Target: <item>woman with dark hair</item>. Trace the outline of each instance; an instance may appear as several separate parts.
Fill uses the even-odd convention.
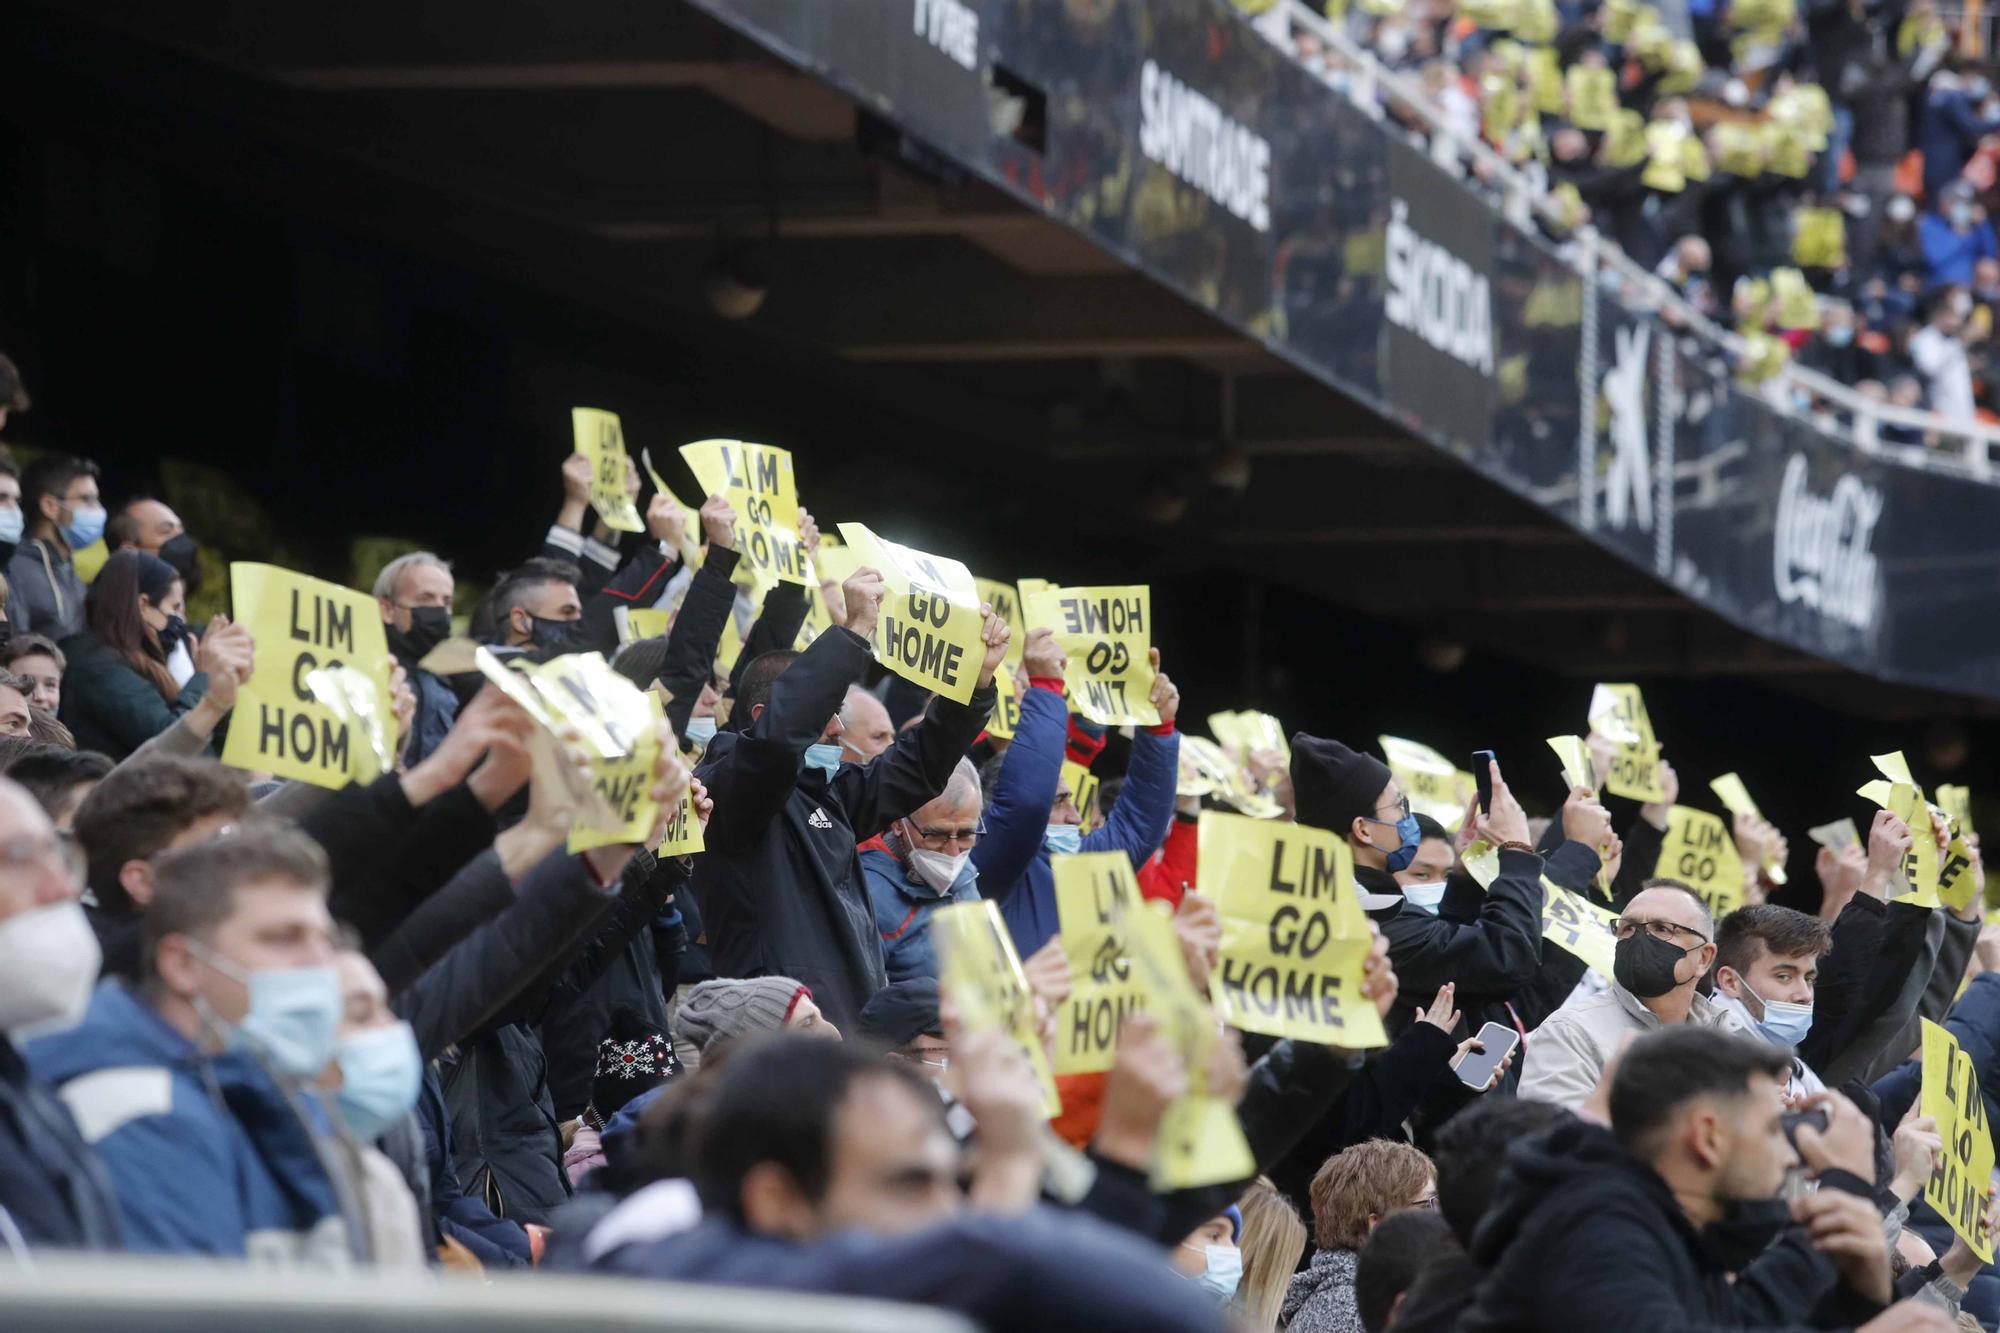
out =
[[[59,715],[75,734],[78,746],[122,759],[192,709],[207,691],[207,675],[191,670],[181,680],[170,666],[190,637],[182,615],[185,598],[180,574],[164,561],[141,551],[120,551],[106,560],[85,599],[85,629],[60,644],[68,660]]]

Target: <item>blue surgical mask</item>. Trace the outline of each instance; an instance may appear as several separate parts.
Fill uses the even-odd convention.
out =
[[[1241,1251],[1235,1245],[1209,1245],[1200,1248],[1205,1255],[1206,1265],[1203,1273],[1194,1279],[1196,1284],[1212,1294],[1220,1304],[1229,1302],[1236,1293],[1242,1274]],[[1184,1244],[1181,1248],[1192,1249],[1198,1248]]]
[[[0,509],[0,544],[18,545],[24,531],[24,514],[18,507]]]
[[[336,1099],[342,1121],[357,1141],[372,1143],[415,1107],[423,1075],[423,1061],[412,1030],[406,1021],[371,1029],[339,1041],[335,1050],[343,1078]]]
[[[70,522],[62,530],[63,540],[73,551],[91,546],[102,537],[107,522],[107,511],[101,506],[80,506],[73,509]]]
[[[838,743],[827,743],[821,742],[808,746],[802,758],[802,768],[815,767],[821,769],[829,780],[836,776],[841,764],[843,749]]]
[[[717,733],[718,728],[716,720],[712,715],[708,717],[690,718],[684,732],[684,737],[696,745],[705,749]]]
[[[1446,891],[1446,884],[1442,881],[1432,883],[1412,884],[1402,886],[1403,896],[1408,903],[1432,915],[1437,915]]]
[[[1421,844],[1421,831],[1413,813],[1395,822],[1383,821],[1364,816],[1370,823],[1393,827],[1397,830],[1400,841],[1398,848],[1386,853],[1386,867],[1392,873],[1408,868]]]
[[[1080,849],[1082,834],[1080,825],[1072,824],[1049,824],[1045,832],[1044,839],[1044,847],[1053,854],[1076,854]]]
[[[1764,1012],[1763,1018],[1757,1021],[1758,1030],[1774,1044],[1796,1048],[1812,1027],[1814,1005],[1764,999],[1751,988],[1747,981],[1739,978],[1743,990],[1758,1001]]]
[[[246,970],[190,939],[189,951],[204,964],[244,985],[250,1002],[245,1017],[228,1031],[229,1049],[254,1048],[279,1074],[295,1078],[311,1078],[321,1073],[333,1057],[342,1004],[338,975],[332,966]]]
[[[1847,326],[1836,326],[1827,330],[1825,336],[1829,344],[1835,347],[1846,347],[1852,343],[1854,334],[1852,328]]]

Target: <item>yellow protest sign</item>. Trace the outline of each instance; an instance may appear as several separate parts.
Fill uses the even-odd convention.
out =
[[[1983,888],[1979,875],[1975,873],[1971,851],[1963,835],[1954,835],[1939,865],[1937,894],[1941,903],[1958,911],[1965,911],[1979,895]]]
[[[1719,816],[1694,808],[1677,805],[1670,808],[1668,824],[1654,874],[1683,882],[1705,901],[1712,917],[1717,921],[1742,904],[1744,873],[1731,830]]]
[[[1518,82],[1511,74],[1496,70],[1485,74],[1480,83],[1479,102],[1482,114],[1482,128],[1487,139],[1496,144],[1503,143],[1519,119],[1522,103]]]
[[[1667,95],[1675,95],[1693,91],[1704,72],[1705,65],[1696,42],[1677,39],[1668,54],[1666,71],[1657,86],[1660,92]]]
[[[1857,825],[1852,818],[1844,818],[1809,830],[1809,836],[1815,843],[1837,853],[1849,847],[1858,847],[1862,845]]]
[[[1683,168],[1683,146],[1689,137],[1686,128],[1676,121],[1655,121],[1646,126],[1647,164],[1642,174],[1642,183],[1648,188],[1664,192],[1677,193],[1685,189],[1687,181]]]
[[[1034,1071],[1042,1091],[1045,1115],[1055,1115],[1062,1105],[1039,1034],[1033,998],[1011,938],[993,901],[983,899],[943,905],[932,914],[930,928],[939,964],[939,986],[956,1007],[962,1027],[968,1031],[995,1031],[1007,1034],[1020,1045]]]
[[[1004,662],[1009,668],[1017,668],[1021,661],[1026,637],[1026,627],[1023,620],[1020,595],[1012,583],[980,578],[974,579],[979,601],[991,606],[995,615],[1001,618],[1009,627],[1010,638]]]
[[[988,734],[998,739],[1012,740],[1018,728],[1022,712],[1021,697],[1013,676],[1005,664],[996,669],[995,682],[997,697],[995,706],[985,728]]]
[[[1810,153],[1803,133],[1795,125],[1767,122],[1762,128],[1766,164],[1773,173],[1793,179],[1803,179],[1810,170]]]
[[[1565,783],[1572,790],[1581,787],[1596,792],[1600,785],[1584,739],[1577,736],[1547,737],[1547,743],[1559,758]]]
[[[241,687],[221,759],[227,765],[338,789],[368,770],[374,762],[367,737],[315,696],[306,679],[321,667],[345,665],[359,671],[378,688],[376,715],[386,720],[394,716],[388,687],[392,663],[376,599],[351,589],[263,563],[233,562],[230,567],[233,617],[251,631],[258,648],[253,676]]]
[[[1971,834],[1976,832],[1972,819],[1969,788],[1963,785],[1938,784],[1935,790],[1938,804],[1952,821],[1958,832],[1962,834]]]
[[[1565,80],[1570,106],[1570,119],[1578,128],[1594,131],[1609,130],[1618,109],[1615,75],[1609,68],[1594,68],[1579,64],[1569,67]]]
[[[591,465],[590,495],[592,507],[606,526],[617,531],[640,532],[644,527],[627,486],[629,462],[618,414],[594,408],[576,407],[571,410],[575,451],[589,458]]]
[[[1066,759],[1061,768],[1060,783],[1062,788],[1068,790],[1080,814],[1082,832],[1088,834],[1096,829],[1101,816],[1096,804],[1099,781],[1083,764]]]
[[[1199,862],[1202,891],[1213,897],[1223,925],[1213,989],[1225,1020],[1244,1030],[1355,1049],[1384,1046],[1387,1039],[1374,1004],[1360,992],[1371,937],[1355,888],[1351,857],[1345,842],[1324,830],[1204,810],[1199,821]]]
[[[366,742],[356,749],[355,781],[366,783],[394,768],[395,719],[379,710],[380,696],[374,681],[353,667],[335,664],[308,672],[305,680],[315,699],[330,709],[351,734]]]
[[[1467,845],[1461,855],[1461,864],[1482,890],[1489,889],[1492,883],[1498,876],[1500,870],[1498,849],[1482,839],[1477,839]]]
[[[1206,720],[1213,736],[1241,762],[1247,762],[1253,754],[1262,751],[1276,755],[1280,767],[1289,768],[1291,757],[1290,745],[1282,723],[1273,715],[1253,710],[1212,713]]]
[[[682,445],[680,452],[707,495],[724,494],[737,513],[738,549],[742,560],[761,585],[780,580],[816,589],[818,580],[799,533],[798,498],[790,451],[742,441],[713,439]]]
[[[1865,783],[1856,793],[1878,804],[1904,822],[1912,834],[1911,846],[1904,858],[1899,872],[1909,891],[1894,897],[1890,901],[1908,901],[1924,907],[1939,907],[1940,865],[1930,813],[1921,788],[1916,785],[1904,755],[1900,751],[1871,756],[1871,761],[1884,778]],[[1955,877],[1954,892],[1963,892],[1963,882]]]
[[[1065,677],[1075,710],[1100,725],[1157,725],[1161,719],[1150,698],[1155,677],[1149,658],[1151,627],[1149,588],[1143,585],[1112,587],[1069,587],[1044,589],[1023,596],[1023,620],[1031,628],[1050,628],[1069,659]]]
[[[793,644],[794,650],[803,651],[820,635],[833,626],[823,589],[808,590],[806,594],[807,610]],[[820,572],[824,575],[824,564],[822,560]]]
[[[653,770],[659,755],[660,738],[657,723],[664,716],[658,694],[643,690],[610,668],[600,653],[566,655],[543,664],[523,666],[521,673],[540,699],[546,714],[581,739],[590,756],[590,784],[601,803],[579,811],[569,835],[570,852],[617,843],[641,843],[649,837],[659,809],[652,796]]]
[[[654,853],[661,858],[699,853],[705,850],[704,833],[694,801],[693,789],[691,785],[683,794],[674,813],[666,823],[663,840]]]
[[[1543,940],[1556,944],[1607,977],[1613,975],[1616,941],[1615,927],[1616,915],[1575,893],[1543,878],[1545,896],[1542,920]]]
[[[684,512],[685,517],[678,545],[680,557],[689,569],[699,569],[702,557],[702,527],[698,505],[692,508],[682,501],[668,485],[651,461],[649,449],[641,447],[641,462],[657,493],[664,496]]]
[[[730,677],[744,648],[744,637],[733,609],[724,619],[712,665],[713,674],[725,680]]]
[[[671,627],[673,613],[663,607],[614,607],[613,616],[620,646],[640,640],[664,636]]]
[[[1745,178],[1753,178],[1763,173],[1767,152],[1765,139],[1757,128],[1734,122],[1724,122],[1715,126],[1712,133],[1716,150],[1717,165],[1724,171]]]
[[[1602,150],[1604,165],[1620,168],[1631,166],[1645,160],[1647,149],[1644,131],[1645,119],[1636,111],[1622,109],[1613,114]]]
[[[1802,268],[1808,267],[1834,269],[1846,265],[1844,214],[1838,209],[1829,207],[1801,207],[1794,212],[1795,228],[1792,259]]]
[[[1761,813],[1738,775],[1732,772],[1711,780],[1710,788],[1731,814],[1762,819]],[[1774,884],[1783,885],[1788,881],[1783,864],[1773,855],[1762,868]]]
[[[1554,41],[1557,31],[1559,18],[1552,0],[1518,0],[1519,8],[1515,32],[1523,41],[1533,43],[1546,43]]]
[[[1183,734],[1179,751],[1180,775],[1176,793],[1180,795],[1212,795],[1246,815],[1260,819],[1277,818],[1283,814],[1282,806],[1263,792],[1253,787],[1243,766],[1221,745],[1207,737]]]
[[[1782,330],[1792,331],[1817,328],[1819,321],[1815,296],[1801,271],[1790,267],[1779,267],[1772,270],[1771,277],[1773,292],[1778,304],[1777,323]]]
[[[1934,1118],[1945,1149],[1926,1186],[1925,1198],[1985,1264],[1993,1261],[1992,1239],[1983,1223],[1995,1155],[1985,1103],[1978,1084],[1976,1065],[1947,1029],[1927,1019],[1922,1020],[1922,1053],[1921,1114]]]
[[[1206,1079],[1210,1053],[1218,1035],[1214,1012],[1192,984],[1170,920],[1147,905],[1126,913],[1122,926],[1128,958],[1148,1006],[1181,1056],[1188,1073],[1188,1090],[1164,1112],[1155,1142],[1150,1182],[1155,1190],[1181,1189],[1244,1180],[1257,1169],[1233,1105],[1210,1092]]]
[[[1133,970],[1124,942],[1124,920],[1141,905],[1141,894],[1128,856],[1121,851],[1052,856],[1061,943],[1071,968],[1072,992],[1057,1010],[1054,1072],[1061,1075],[1107,1071],[1114,1065],[1119,1028],[1127,1014],[1146,1006],[1146,996]]]
[[[987,650],[982,640],[984,617],[975,583],[965,565],[945,557],[934,556],[881,538],[859,523],[841,523],[839,529],[846,547],[855,552],[862,566],[880,571],[887,588],[873,638],[881,663],[900,676],[959,703],[969,703]]]
[[[1630,684],[1598,684],[1594,689],[1587,717],[1593,730],[1616,743],[1610,770],[1604,784],[1612,794],[1645,802],[1662,802],[1666,795],[1660,768],[1660,749],[1638,686]]]
[[[1555,52],[1551,47],[1541,46],[1528,51],[1527,59],[1530,104],[1537,113],[1560,115],[1564,108],[1565,89],[1563,75]]]
[[[1430,747],[1401,738],[1384,735],[1377,737],[1390,770],[1413,812],[1422,813],[1436,820],[1454,834],[1463,822],[1467,807],[1476,791],[1475,776],[1456,769],[1450,761]]]
[[[1689,181],[1700,182],[1709,180],[1713,173],[1713,167],[1707,150],[1701,139],[1693,135],[1688,135],[1681,141],[1681,171]]]

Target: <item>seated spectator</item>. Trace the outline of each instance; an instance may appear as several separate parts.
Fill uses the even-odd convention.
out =
[[[1925,213],[1919,224],[1919,237],[1925,263],[1925,285],[1928,290],[1947,285],[1969,287],[1973,282],[1978,261],[2000,259],[2000,240],[1976,199],[1971,183],[1956,180],[1942,192],[1932,210]]]
[[[1267,1178],[1260,1176],[1245,1193],[1237,1206],[1242,1218],[1240,1243],[1243,1271],[1234,1304],[1246,1332],[1268,1333],[1275,1328],[1286,1290],[1302,1259],[1307,1243],[1307,1230],[1292,1202]]]
[[[33,687],[29,682],[8,672],[0,671],[0,737],[17,737],[25,739],[32,737],[33,707],[28,699]]]
[[[1242,1214],[1236,1206],[1230,1205],[1183,1238],[1169,1255],[1169,1261],[1176,1272],[1195,1283],[1219,1304],[1227,1304],[1236,1297],[1243,1273],[1243,1258],[1240,1247],[1242,1236]]]
[[[113,770],[112,761],[104,755],[53,746],[37,745],[5,765],[6,775],[30,794],[43,809],[59,832],[71,833],[76,810],[94,787]]]
[[[1655,879],[1628,903],[1619,919],[1614,977],[1604,992],[1573,996],[1529,1036],[1519,1092],[1523,1098],[1547,1101],[1575,1110],[1591,1095],[1612,1056],[1627,1037],[1666,1026],[1689,1025],[1742,1033],[1746,1027],[1735,1015],[1696,991],[1715,958],[1714,926],[1701,899],[1677,880]]]
[[[28,700],[34,706],[56,714],[60,711],[61,689],[66,660],[60,649],[45,636],[27,633],[10,636],[0,647],[0,666],[29,684]]]
[[[600,1137],[607,1123],[636,1098],[663,1087],[684,1071],[663,1033],[649,1030],[641,1017],[629,1008],[613,1013],[610,1033],[600,1042],[590,1101],[564,1154],[564,1168],[573,1187],[606,1161]]]
[[[46,454],[33,461],[20,476],[21,506],[25,516],[25,533],[6,569],[6,582],[13,596],[8,621],[17,631],[38,633],[59,641],[79,633],[84,625],[84,585],[74,566],[73,552],[98,542],[108,518],[99,497],[98,468],[94,463],[61,454]]]
[[[364,1257],[340,1205],[353,1187],[330,1176],[323,1110],[305,1086],[332,1060],[341,1012],[324,854],[305,834],[277,825],[256,824],[163,858],[153,879],[137,988],[110,980],[99,987],[82,1022],[74,1031],[31,1042],[24,1052],[31,1068],[59,1090],[107,1168],[119,1203],[127,1247],[139,1251],[259,1258],[264,1263],[341,1269]]]
[[[424,1062],[411,1026],[391,1010],[386,985],[372,964],[350,938],[339,947],[335,960],[341,991],[341,1012],[332,1059],[315,1085],[331,1095],[341,1124],[352,1141],[359,1204],[371,1260],[376,1267],[420,1269],[426,1260],[428,1227],[410,1183],[425,1171],[412,1115],[424,1079]],[[407,1155],[404,1163],[393,1162],[383,1149],[392,1133],[400,1135],[394,1149]]]
[[[1014,1056],[1011,1078],[968,1080],[967,1087],[1008,1088],[1004,1098],[975,1106],[982,1139],[969,1197],[958,1192],[956,1147],[933,1089],[913,1072],[848,1045],[783,1036],[737,1051],[700,1114],[686,1158],[703,1210],[701,1223],[664,1239],[618,1245],[593,1265],[614,1274],[912,1301],[960,1311],[986,1327],[1127,1330],[1219,1330],[1219,1306],[1189,1299],[1186,1285],[1162,1280],[1170,1272],[1156,1247],[1090,1219],[1029,1207],[1041,1173],[1033,1129],[1041,1115],[1019,1053],[989,1032],[970,1039],[961,1057],[976,1069]],[[1027,1183],[1027,1193],[999,1183],[1011,1175]]]
[[[177,680],[175,661],[188,658],[182,580],[164,561],[136,552],[121,552],[108,559],[91,586],[85,605],[86,629],[62,643],[69,660],[69,688],[63,701],[62,717],[84,746],[122,759],[195,708],[208,688],[208,676],[187,660],[187,676]]]
[[[4,1244],[16,1263],[38,1249],[117,1249],[121,1242],[118,1209],[104,1166],[82,1136],[68,1108],[22,1059],[14,1041],[27,1032],[67,1030],[85,1015],[97,969],[98,950],[76,898],[82,882],[81,864],[71,845],[56,836],[49,820],[16,784],[0,778],[0,845],[13,850],[0,865],[0,1010],[0,1217],[8,1220],[23,1249]]]
[[[754,1034],[787,1031],[839,1041],[842,1033],[822,1015],[809,988],[788,977],[764,977],[748,980],[711,980],[692,987],[675,1015],[675,1024],[705,1057],[710,1048]]]
[[[1338,1333],[1359,1326],[1354,1284],[1359,1250],[1377,1225],[1387,1216],[1402,1209],[1436,1209],[1437,1177],[1430,1159],[1409,1144],[1379,1138],[1350,1147],[1326,1161],[1312,1181],[1315,1250],[1308,1268],[1292,1279],[1280,1318],[1285,1328],[1306,1333]]]
[[[1381,1333],[1397,1324],[1397,1316],[1411,1287],[1433,1257],[1455,1245],[1448,1225],[1433,1211],[1409,1210],[1386,1217],[1372,1232],[1359,1251],[1354,1281],[1354,1296],[1360,1327],[1365,1333]],[[1310,1327],[1295,1323],[1292,1327],[1312,1333]]]

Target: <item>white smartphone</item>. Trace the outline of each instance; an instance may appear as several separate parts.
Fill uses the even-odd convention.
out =
[[[1519,1033],[1512,1027],[1495,1022],[1487,1022],[1475,1036],[1483,1050],[1469,1050],[1453,1064],[1453,1069],[1460,1081],[1476,1091],[1483,1091],[1499,1066],[1514,1050],[1519,1041]]]

